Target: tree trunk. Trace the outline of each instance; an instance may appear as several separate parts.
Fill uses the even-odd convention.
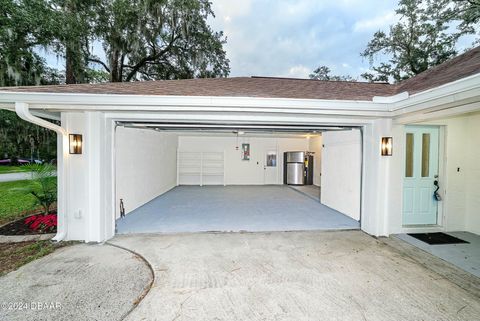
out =
[[[66,49],[66,84],[75,84],[76,82],[75,76],[74,73],[74,65],[73,58],[74,54],[67,44]]]
[[[121,75],[120,68],[121,70],[119,61],[120,63],[119,51],[115,49],[112,53],[111,60],[111,72],[110,74],[111,82],[122,82],[123,80],[122,73]]]

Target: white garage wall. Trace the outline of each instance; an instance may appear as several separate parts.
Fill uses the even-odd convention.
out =
[[[314,136],[316,137],[311,137],[309,141],[309,151],[311,152],[315,152],[314,157],[314,173],[313,184],[317,186],[321,186],[321,163],[322,141],[322,136]]]
[[[304,151],[308,149],[308,140],[305,138],[285,138],[263,137],[250,137],[240,136],[238,140],[238,150],[236,150],[237,140],[235,134],[227,137],[207,136],[179,136],[179,151],[206,152],[218,152],[225,151],[225,175],[226,185],[259,185],[264,184],[264,167],[266,160],[266,151],[271,150],[277,150],[277,184],[283,184],[283,153],[286,151]],[[250,143],[250,161],[245,161],[241,160],[241,147],[242,143]]]
[[[361,161],[362,157],[361,138],[360,130],[355,129],[348,131],[339,131],[325,132],[322,134],[324,147],[322,153],[322,159],[321,163],[322,169],[321,184],[322,188],[321,197],[321,202],[326,205],[357,220],[360,219],[361,174]]]
[[[151,130],[137,129],[118,127],[116,131],[116,203],[117,201],[116,211],[117,219],[119,216],[119,200],[123,199],[125,207],[126,213],[130,212],[135,209],[176,186],[176,169],[178,138],[177,134],[166,133],[162,133]]]

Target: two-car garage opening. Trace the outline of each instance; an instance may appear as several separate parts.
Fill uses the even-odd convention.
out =
[[[238,124],[205,124],[120,122],[115,130],[115,153],[116,219],[117,233],[165,233],[219,231],[275,231],[353,229],[359,229],[361,198],[362,146],[361,130],[357,128],[292,125]],[[286,152],[301,152],[301,160],[286,156]]]

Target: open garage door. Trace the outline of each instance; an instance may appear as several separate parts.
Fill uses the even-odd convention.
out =
[[[350,128],[336,127],[238,125],[233,126],[196,124],[122,124],[116,128],[116,188],[118,233],[155,233],[217,231],[272,231],[359,229],[359,210],[337,206],[329,196],[343,186],[335,181],[343,178],[329,175],[329,171],[336,171],[338,167],[331,166],[330,152],[327,152],[327,163],[323,165],[322,139],[325,134],[329,145],[336,140],[329,133],[348,133],[353,132]],[[311,179],[298,186],[288,185],[284,180],[286,164],[284,153],[293,151],[305,152],[305,178],[310,174]],[[347,155],[349,164],[354,161],[361,167],[361,148],[358,154]],[[320,199],[320,182],[328,194],[323,205]],[[360,191],[349,187],[348,194],[357,192],[356,199],[360,200]],[[323,173],[330,181],[320,177],[320,167]],[[121,218],[121,209],[125,209],[126,216]]]
[[[361,202],[361,186],[362,168],[361,164],[362,154],[361,130],[356,129],[342,131],[332,131],[324,132],[322,136],[323,140],[322,159],[321,166],[322,170],[321,183],[322,188],[321,201],[324,205],[343,213],[356,220],[360,220]]]

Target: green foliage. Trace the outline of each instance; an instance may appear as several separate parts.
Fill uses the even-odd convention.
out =
[[[98,13],[94,30],[95,36],[101,41],[107,57],[106,62],[97,57],[89,55],[89,60],[102,66],[110,75],[110,80],[114,82],[136,80],[167,79],[228,76],[229,70],[229,63],[223,48],[225,41],[222,32],[213,32],[207,23],[207,18],[213,15],[210,2],[206,0],[165,0],[161,1],[149,0],[114,0],[112,1],[100,1]]]
[[[0,86],[25,85],[32,85],[58,83],[55,75],[55,71],[47,67],[45,61],[35,50],[47,45],[55,39],[56,31],[61,28],[56,17],[52,12],[49,1],[33,0],[16,1],[12,0],[0,0],[0,5],[2,9],[0,16]]]
[[[355,81],[357,80],[348,75],[344,76],[330,75],[331,71],[329,67],[325,66],[320,66],[314,70],[312,74],[309,75],[310,80],[311,79],[329,81]]]
[[[0,166],[0,174],[12,173],[25,172],[25,167],[23,166],[2,166],[4,165]]]
[[[222,32],[215,32],[207,25],[207,19],[213,15],[210,2],[205,0],[29,0],[0,0],[3,11],[0,15],[0,86],[54,84],[63,82],[72,83],[166,79],[227,76],[229,72],[229,62],[223,47],[226,41]],[[42,49],[65,59],[65,74],[48,68],[45,61],[39,54]],[[93,43],[101,44],[107,59],[103,60],[92,53]]]
[[[459,38],[463,35],[474,32],[473,24],[478,23],[479,15],[479,0],[464,1],[460,0],[400,0],[396,13],[400,18],[399,22],[391,26],[388,32],[377,31],[360,56],[369,59],[374,73],[366,73],[361,76],[370,81],[387,81],[392,79],[396,82],[409,78],[445,61],[457,55],[456,45]],[[456,24],[460,26],[455,30],[452,26]],[[384,59],[378,61],[374,59],[379,57]]]
[[[369,60],[373,64],[375,56],[382,55],[389,57],[388,61],[372,67],[377,76],[367,74],[361,75],[368,80],[387,80],[391,77],[397,82],[409,78],[445,61],[456,55],[455,45],[459,35],[448,32],[449,21],[439,18],[437,6],[429,6],[429,0],[401,0],[396,12],[400,17],[400,21],[390,27],[389,32],[377,31],[361,55]]]
[[[22,157],[30,159],[32,157],[48,161],[56,158],[56,146],[57,138],[54,132],[22,120],[13,112],[4,110],[0,110],[0,158],[20,158]]]
[[[32,210],[36,201],[33,195],[25,191],[32,189],[40,190],[37,184],[30,180],[25,180],[23,181],[0,182],[0,225],[14,220],[24,216],[26,211]],[[53,177],[49,179],[56,182],[56,177]]]
[[[458,21],[459,23],[457,29],[460,34],[475,34],[480,35],[480,30],[479,26],[480,20],[480,0],[430,0],[430,2],[436,5],[440,10],[440,17],[445,20],[450,21]]]
[[[24,192],[33,195],[35,200],[34,206],[41,206],[45,214],[49,213],[52,206],[57,200],[57,184],[55,179],[56,173],[56,168],[49,164],[31,164],[25,166],[28,171],[32,172],[33,177],[31,185],[23,189]]]

